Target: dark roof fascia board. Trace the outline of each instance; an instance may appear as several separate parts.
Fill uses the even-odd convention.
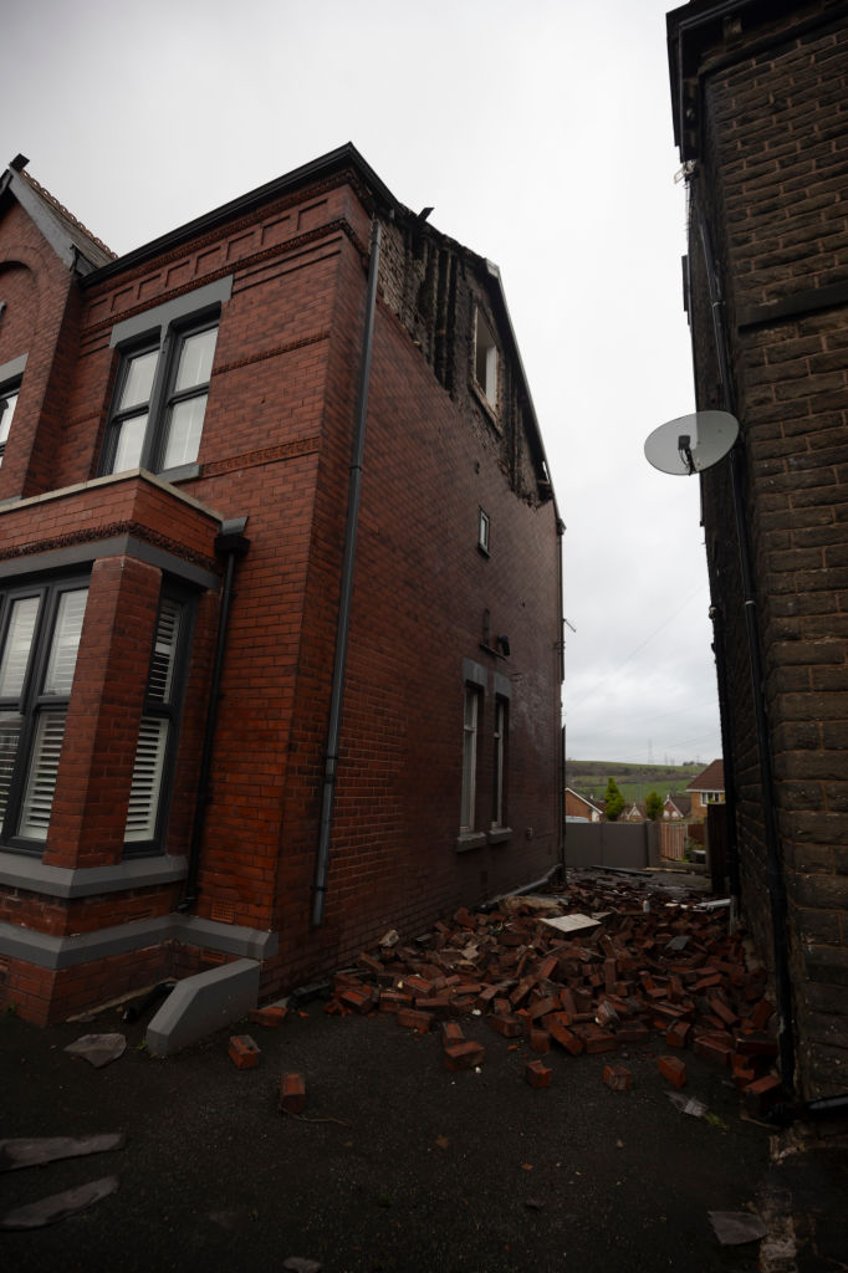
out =
[[[684,86],[686,79],[698,76],[704,54],[712,47],[719,53],[724,48],[726,56],[714,60],[709,67],[711,71],[731,65],[758,52],[771,44],[773,36],[758,39],[754,33],[755,26],[774,21],[803,8],[803,0],[693,0],[666,15],[667,37],[674,138],[682,160],[698,158],[697,147],[687,143],[685,111],[687,107]],[[789,31],[780,33],[778,39],[792,39],[802,31],[829,23],[841,13],[842,5],[813,14],[804,19],[798,14],[798,23]],[[747,15],[751,24],[742,36],[732,36],[733,44],[728,46],[724,25],[727,18]]]
[[[103,262],[106,255],[100,246],[92,240],[82,227],[71,229],[46,198],[16,169],[8,167],[0,179],[0,200],[7,193],[16,199],[48,244],[67,268],[85,276]]]
[[[75,265],[78,254],[71,240],[47,205],[17,172],[7,169],[4,175],[5,180],[4,188],[9,190],[33,222],[38,230],[65,266],[71,269]]]
[[[346,144],[207,213],[130,252],[86,276],[85,285],[92,286],[120,274],[196,237],[200,236],[273,200],[304,186],[353,168],[362,179],[376,201],[391,211],[401,210],[402,206],[392,194],[352,143]]]

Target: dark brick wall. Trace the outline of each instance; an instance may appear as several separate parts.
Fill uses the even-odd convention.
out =
[[[775,25],[735,26],[725,41],[700,55],[701,151],[690,185],[693,206],[691,315],[699,406],[723,406],[697,225],[702,214],[711,226],[724,296],[732,378],[743,434],[744,500],[750,529],[782,862],[789,907],[787,941],[791,966],[800,1091],[808,1097],[848,1088],[848,874],[844,846],[848,837],[848,443],[846,348],[848,344],[848,149],[844,87],[848,73],[848,23],[833,4],[798,4]],[[762,799],[727,461],[702,478],[708,559],[729,677],[723,706],[737,800],[744,905],[764,954],[771,953]]]

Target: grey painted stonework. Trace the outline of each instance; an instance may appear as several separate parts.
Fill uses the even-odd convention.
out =
[[[144,1039],[148,1050],[154,1056],[169,1055],[238,1020],[257,1005],[260,975],[260,963],[246,959],[242,960],[183,979],[175,987],[166,1001],[150,1022]]]
[[[172,941],[259,960],[270,957],[278,951],[278,935],[274,933],[172,913],[161,917],[140,920],[88,933],[59,937],[8,923],[0,923],[0,954],[54,970],[96,961],[115,955],[148,948]]]
[[[38,858],[16,853],[0,852],[0,885],[59,898],[79,898],[135,888],[151,887],[178,882],[187,875],[187,858],[165,855],[128,861],[110,866],[71,869],[47,865]]]

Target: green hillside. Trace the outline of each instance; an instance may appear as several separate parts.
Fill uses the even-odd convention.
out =
[[[648,793],[654,789],[662,798],[670,791],[682,792],[691,780],[705,768],[705,764],[690,764],[674,766],[641,764],[633,762],[582,761],[568,758],[565,765],[566,785],[590,799],[603,799],[609,778],[614,778],[628,804],[634,801],[643,801]]]

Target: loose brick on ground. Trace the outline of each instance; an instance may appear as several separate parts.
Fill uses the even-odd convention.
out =
[[[252,1037],[248,1035],[239,1035],[230,1037],[228,1052],[230,1058],[238,1069],[254,1068],[258,1065],[261,1052]]]
[[[289,1114],[301,1114],[306,1104],[306,1091],[305,1080],[302,1074],[294,1072],[288,1072],[281,1075],[279,1097],[279,1106],[282,1111]]]

